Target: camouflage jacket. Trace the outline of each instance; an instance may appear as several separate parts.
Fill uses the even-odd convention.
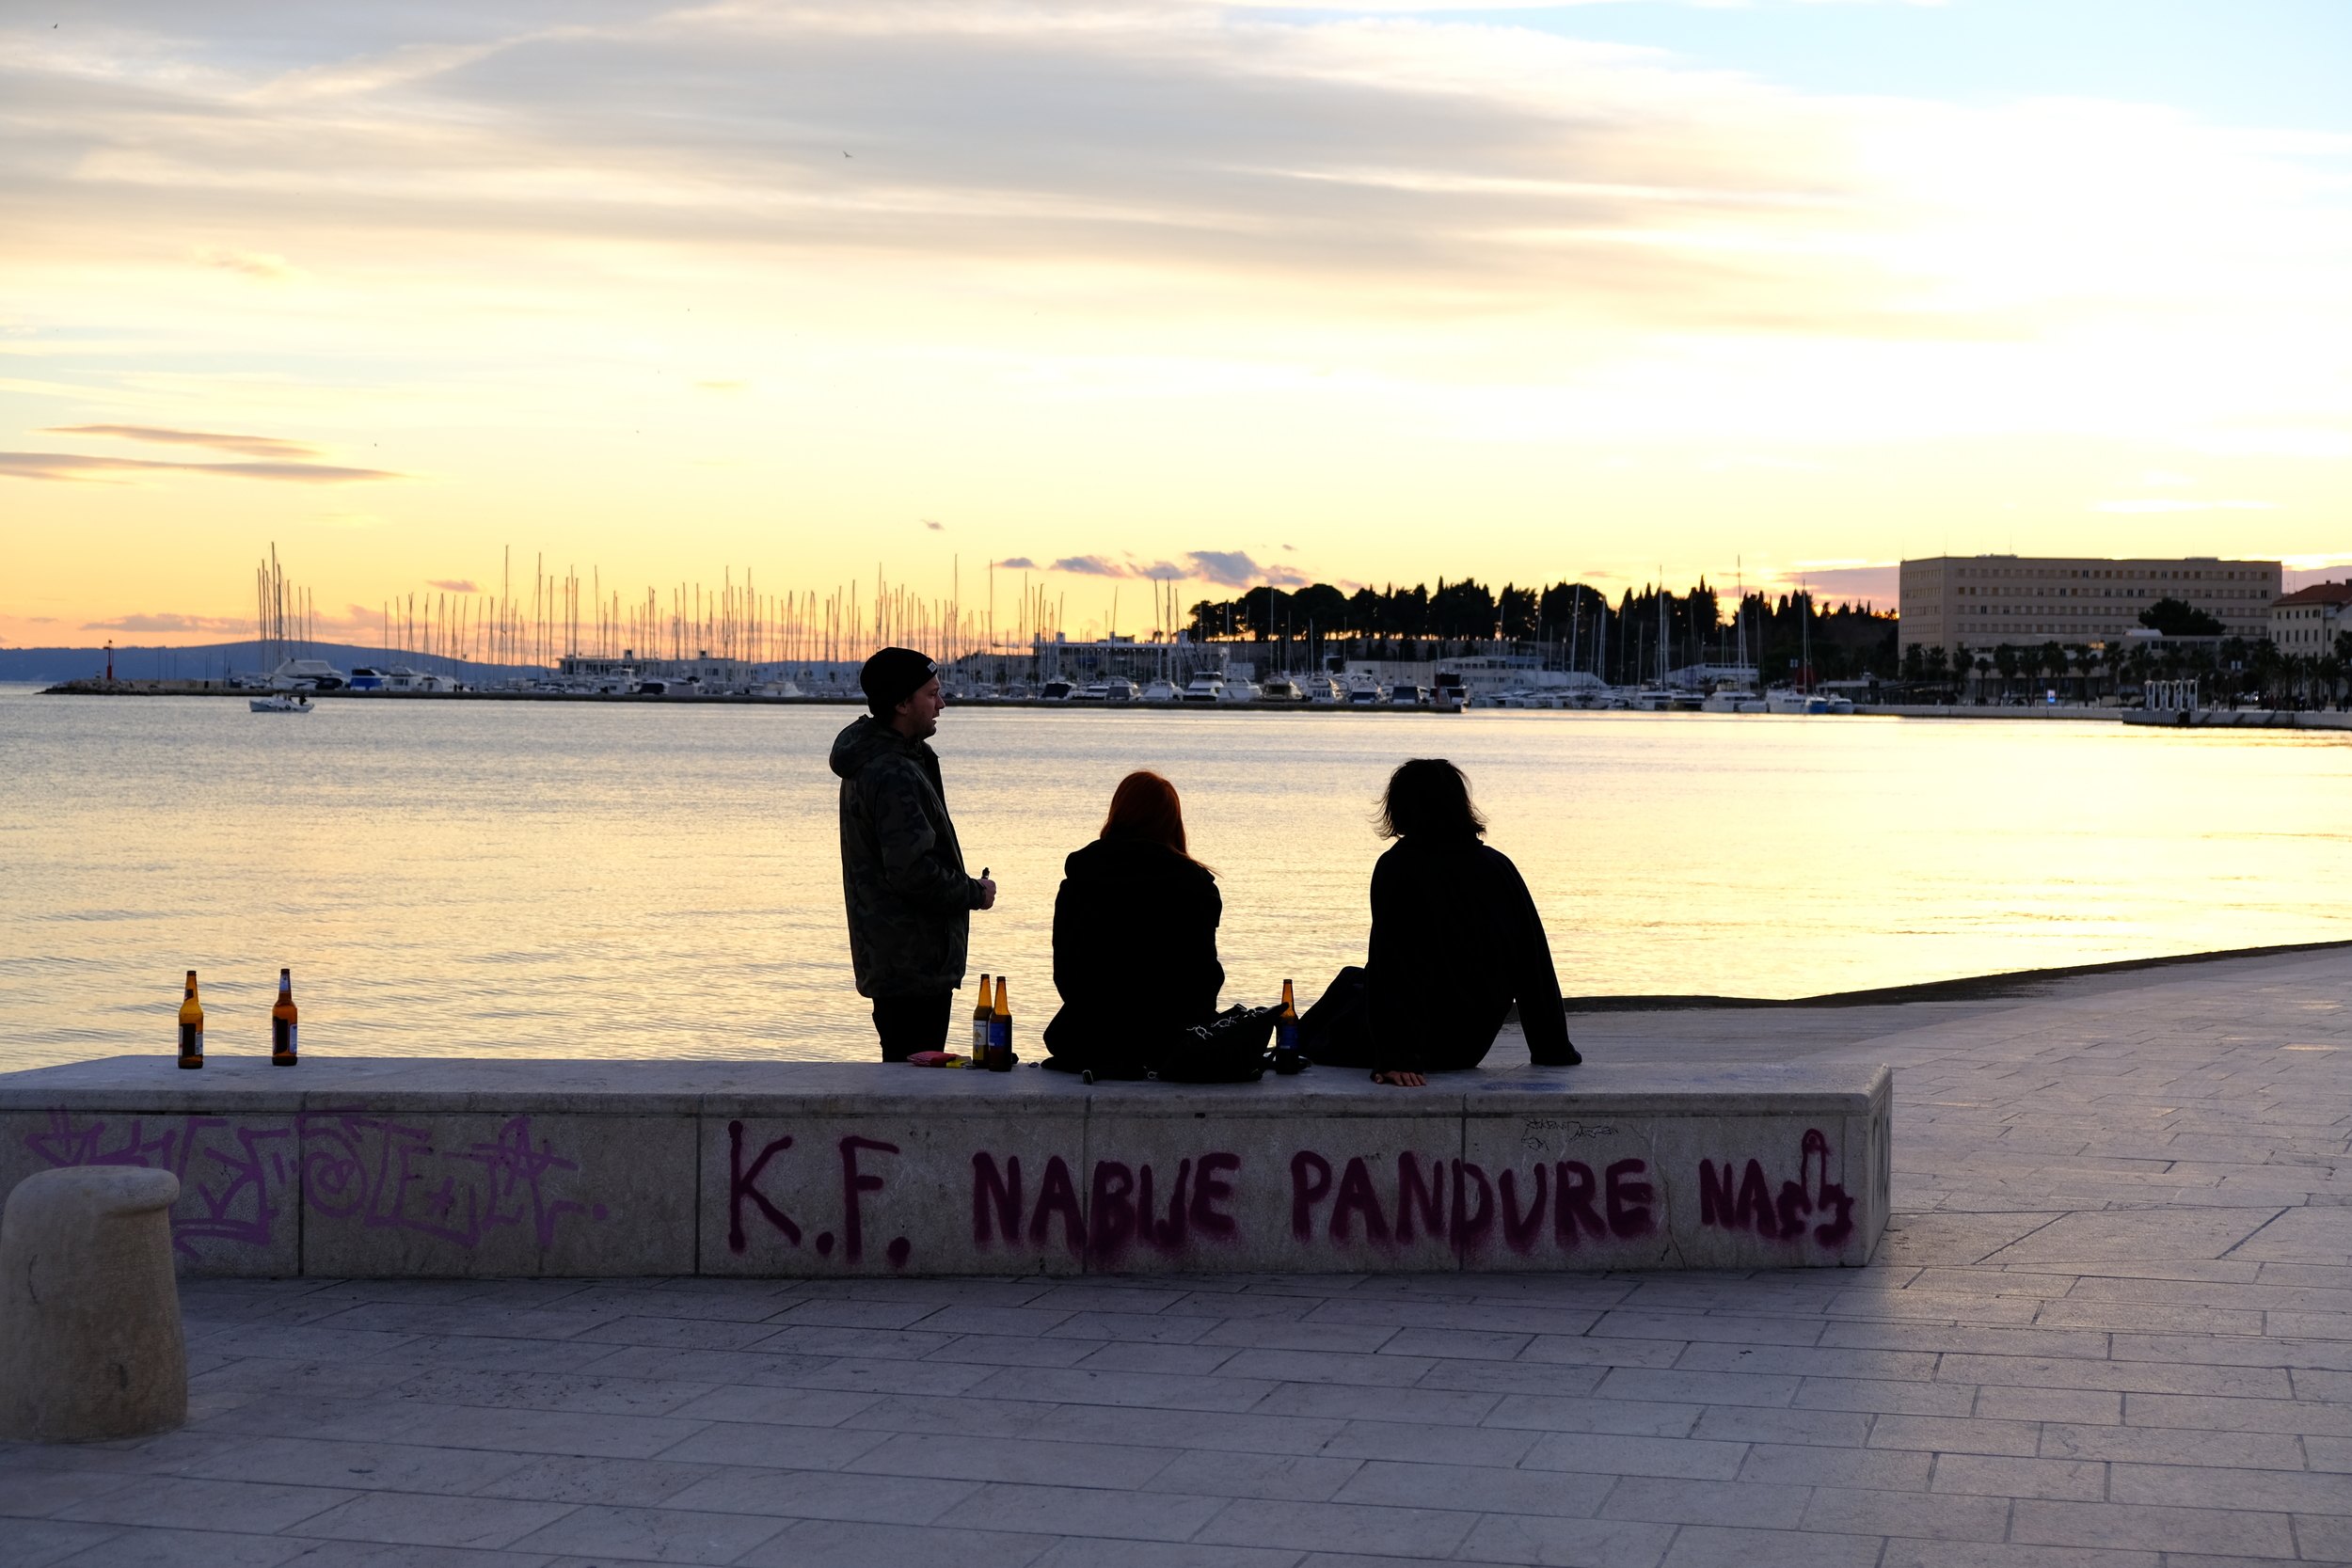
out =
[[[840,778],[839,816],[844,891],[856,989],[868,998],[959,989],[966,961],[970,911],[979,905],[980,884],[966,875],[956,834],[946,806],[938,757],[928,744],[902,736],[881,720],[863,716],[840,732],[831,752],[830,768]]]

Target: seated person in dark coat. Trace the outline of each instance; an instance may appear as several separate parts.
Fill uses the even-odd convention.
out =
[[[1389,783],[1378,818],[1381,833],[1396,840],[1376,863],[1371,884],[1372,926],[1366,972],[1343,971],[1328,999],[1303,1020],[1308,1053],[1319,1064],[1373,1068],[1375,1082],[1422,1087],[1427,1072],[1472,1069],[1484,1059],[1515,1002],[1534,1065],[1573,1067],[1581,1061],[1565,1030],[1561,995],[1541,918],[1524,880],[1507,856],[1480,841],[1487,824],[1472,804],[1465,776],[1447,760],[1415,759],[1399,766]]]
[[[1052,1053],[1048,1067],[1111,1077],[1141,1077],[1163,1060],[1176,1033],[1214,1019],[1224,974],[1215,945],[1222,905],[1212,872],[1188,855],[1180,801],[1172,784],[1154,772],[1136,771],[1119,784],[1099,839],[1067,857],[1054,918],[1054,980],[1063,1005],[1041,1037]]]

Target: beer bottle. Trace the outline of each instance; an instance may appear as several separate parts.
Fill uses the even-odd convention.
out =
[[[1301,1069],[1302,1060],[1298,1049],[1298,1021],[1295,1006],[1293,981],[1287,977],[1283,980],[1281,1005],[1275,1024],[1273,1066],[1279,1075],[1294,1075]]]
[[[990,976],[984,973],[980,976],[977,1001],[971,1022],[971,1048],[966,1067],[982,1068],[986,1063],[993,1015],[991,996]]]
[[[281,967],[278,995],[272,1010],[272,1064],[289,1066],[297,1064],[297,1010],[292,996],[290,970]]]
[[[192,969],[186,972],[184,999],[179,1010],[179,1068],[198,1070],[204,1066],[203,1053],[204,1015],[199,996],[197,973]]]
[[[1012,1066],[1011,1023],[1005,978],[999,975],[996,979],[987,1056],[987,1069],[995,1072],[1009,1071]]]

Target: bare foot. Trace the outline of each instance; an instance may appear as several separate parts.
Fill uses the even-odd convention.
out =
[[[1396,1070],[1384,1072],[1375,1072],[1371,1076],[1374,1083],[1395,1086],[1417,1087],[1426,1086],[1426,1078],[1420,1072]]]

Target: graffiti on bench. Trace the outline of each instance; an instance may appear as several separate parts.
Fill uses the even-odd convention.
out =
[[[572,1216],[603,1221],[605,1205],[557,1196],[549,1189],[560,1173],[579,1173],[580,1162],[555,1153],[548,1139],[534,1138],[528,1115],[506,1118],[491,1140],[439,1148],[429,1129],[356,1111],[308,1113],[251,1122],[213,1116],[91,1117],[57,1110],[23,1140],[26,1149],[46,1166],[134,1165],[170,1170],[183,1185],[172,1217],[175,1249],[191,1259],[205,1255],[206,1243],[268,1248],[291,1215],[297,1190],[315,1217],[424,1236],[470,1252],[501,1230],[524,1229],[542,1251],[554,1243],[560,1223]]]

